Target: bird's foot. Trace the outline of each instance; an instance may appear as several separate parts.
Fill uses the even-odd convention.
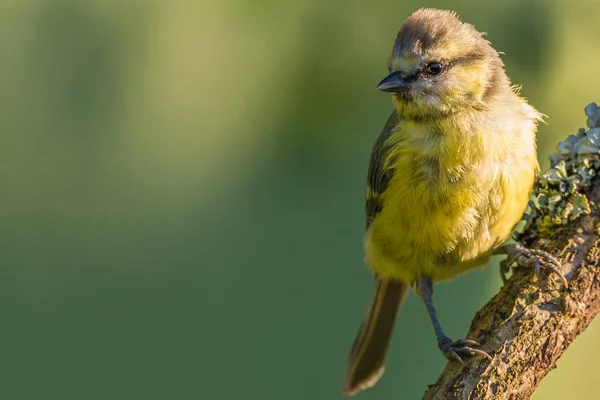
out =
[[[511,268],[515,263],[519,266],[534,269],[534,279],[538,280],[542,268],[549,270],[559,278],[566,288],[568,283],[565,277],[560,271],[561,262],[556,258],[550,254],[544,251],[535,249],[529,249],[517,243],[504,245],[494,253],[499,254],[506,254],[507,258],[500,263],[500,273],[504,283],[507,281],[506,274],[510,272]]]
[[[448,360],[455,360],[464,365],[464,363],[461,356],[468,356],[470,357],[478,355],[485,357],[491,360],[492,358],[489,354],[481,350],[473,348],[473,346],[480,346],[479,343],[472,340],[462,339],[453,342],[450,338],[444,336],[438,343],[439,348]]]

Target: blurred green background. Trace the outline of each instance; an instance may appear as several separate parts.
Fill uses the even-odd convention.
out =
[[[550,117],[539,133],[540,159],[544,167],[556,141],[585,124],[584,105],[599,100],[597,20],[599,1],[367,1],[289,0],[112,1],[0,0],[0,129],[0,204],[0,397],[4,399],[313,399],[338,399],[346,355],[371,295],[372,279],[362,260],[363,212],[366,168],[372,142],[392,109],[389,96],[374,89],[386,71],[386,60],[401,22],[420,6],[452,8],[487,35],[497,49],[505,52],[508,73],[536,107]],[[359,395],[363,399],[419,399],[428,384],[433,383],[444,366],[423,306],[411,295],[399,319],[386,374],[376,387]],[[600,325],[596,322],[568,351],[537,392],[535,399],[599,399],[600,387],[596,379]],[[474,314],[501,285],[495,264],[435,288],[441,321],[452,338],[464,336]]]

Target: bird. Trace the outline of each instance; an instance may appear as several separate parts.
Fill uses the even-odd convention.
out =
[[[374,274],[375,288],[368,310],[351,347],[342,384],[342,394],[352,395],[375,384],[383,374],[390,339],[399,309],[411,289],[423,301],[432,323],[439,348],[447,359],[463,363],[463,358],[474,356],[490,358],[475,341],[466,339],[452,340],[442,330],[433,302],[433,283],[453,278],[471,269],[485,266],[493,255],[506,253],[507,259],[500,265],[503,276],[515,262],[538,268],[543,267],[560,276],[560,262],[549,254],[514,243],[505,244],[526,209],[538,169],[536,139],[537,125],[544,117],[520,95],[519,88],[511,83],[499,54],[485,37],[473,25],[463,22],[454,11],[422,8],[410,15],[397,34],[388,63],[388,74],[376,88],[392,95],[393,110],[372,148],[367,177],[366,202],[366,232],[364,238],[365,261]]]

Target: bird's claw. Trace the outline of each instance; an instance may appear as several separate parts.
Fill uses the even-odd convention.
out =
[[[544,251],[536,249],[529,249],[516,243],[503,246],[502,252],[508,257],[500,263],[500,273],[504,283],[507,282],[506,275],[515,263],[520,266],[528,268],[533,268],[534,272],[534,280],[539,277],[542,268],[549,270],[559,278],[566,288],[568,286],[568,282],[564,276],[560,271],[561,263],[557,258]]]
[[[473,348],[473,346],[480,346],[479,343],[472,340],[462,339],[452,342],[452,340],[448,338],[443,338],[438,344],[438,346],[444,355],[449,360],[455,360],[464,365],[461,355],[470,357],[478,355],[482,356],[491,360],[492,358],[489,354],[481,350]]]

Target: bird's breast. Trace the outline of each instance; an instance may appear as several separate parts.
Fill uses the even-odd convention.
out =
[[[466,269],[486,263],[490,248],[507,239],[515,224],[519,221],[526,206],[535,171],[535,146],[530,151],[534,160],[515,160],[507,151],[504,145],[493,145],[489,132],[461,132],[448,127],[405,122],[400,124],[390,139],[390,150],[384,163],[392,172],[392,178],[385,192],[380,195],[382,209],[367,233],[365,247],[369,264],[381,274],[411,281],[417,275],[428,275],[435,280],[447,279]]]

